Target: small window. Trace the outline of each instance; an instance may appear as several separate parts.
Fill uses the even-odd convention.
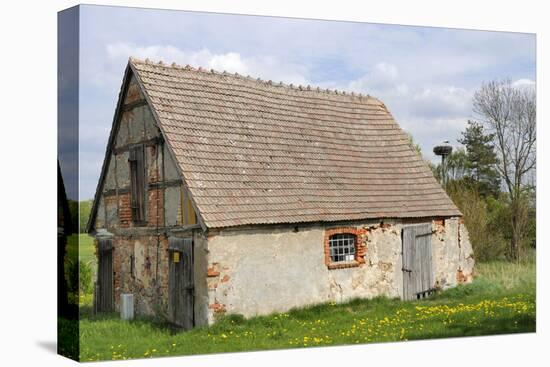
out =
[[[138,145],[130,148],[129,154],[130,176],[131,185],[130,189],[131,197],[132,221],[136,222],[143,222],[145,218],[145,178],[144,155],[144,145]]]
[[[341,234],[335,234],[329,237],[329,244],[330,258],[331,262],[342,262],[353,261],[355,260],[356,244],[356,237],[354,234],[345,233]]]

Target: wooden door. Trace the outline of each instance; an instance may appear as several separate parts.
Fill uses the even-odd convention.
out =
[[[432,261],[432,248],[431,244],[432,226],[430,222],[425,224],[413,225],[404,227],[402,235],[403,287],[403,299],[407,300],[418,299],[426,297],[432,293],[434,289],[434,281]]]
[[[192,329],[194,325],[194,291],[193,268],[193,243],[192,238],[185,238],[169,237],[169,295],[168,308],[169,320],[176,325],[186,330]]]
[[[113,263],[112,244],[112,240],[108,239],[99,239],[98,244],[99,255],[98,262],[98,280],[96,294],[97,295],[96,306],[97,311],[102,312],[111,312],[114,310],[113,281]]]

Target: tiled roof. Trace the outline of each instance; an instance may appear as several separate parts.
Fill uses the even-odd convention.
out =
[[[237,75],[132,59],[130,64],[148,99],[176,159],[205,225],[210,228],[242,225],[350,220],[372,218],[402,218],[462,215],[434,178],[430,169],[417,153],[410,148],[408,139],[383,104],[376,98],[309,87],[284,85]]]

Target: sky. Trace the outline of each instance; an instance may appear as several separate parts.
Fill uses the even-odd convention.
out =
[[[98,180],[124,71],[129,56],[151,60],[238,73],[273,81],[322,87],[372,95],[382,100],[403,129],[410,133],[421,148],[425,160],[437,161],[431,149],[446,139],[456,147],[468,120],[477,118],[472,111],[472,97],[485,81],[510,79],[517,87],[535,87],[536,38],[534,34],[466,30],[350,22],[298,19],[85,5],[80,7],[79,131],[80,167],[80,200],[93,198]]]

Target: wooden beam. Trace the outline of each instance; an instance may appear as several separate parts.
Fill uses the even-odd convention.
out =
[[[172,179],[174,180],[163,181],[153,182],[149,183],[149,187],[152,188],[159,188],[174,187],[179,186],[182,184],[182,180],[180,179]]]
[[[119,147],[115,147],[113,150],[113,154],[117,155],[127,151],[133,146],[137,145],[142,144],[145,146],[156,146],[160,144],[163,140],[162,137],[154,137],[154,138],[143,140],[135,143],[129,144],[124,145]]]
[[[175,179],[167,181],[152,182],[147,185],[149,190],[153,189],[162,188],[173,187],[177,187],[181,185],[183,181],[180,179]],[[117,189],[119,194],[126,194],[130,192],[130,186],[118,188],[112,189],[108,189],[102,192],[104,196],[112,196],[117,195]]]
[[[197,230],[202,230],[200,224],[194,224],[196,225],[178,226],[166,226],[157,228],[155,227],[148,227],[144,226],[142,227],[120,228],[109,228],[109,233],[110,231],[113,235],[122,236],[142,236],[162,234],[166,235],[175,234],[180,234],[186,232]]]
[[[166,134],[162,125],[160,122],[160,119],[157,112],[153,106],[150,97],[147,93],[142,80],[140,76],[136,71],[133,65],[129,62],[128,66],[132,71],[136,81],[140,88],[143,93],[145,99],[149,105],[155,121],[163,139],[166,140]],[[201,226],[202,230],[206,233],[208,229],[197,206],[193,197],[191,195],[191,202],[199,223]],[[189,189],[184,175],[180,165],[176,164],[176,168],[179,174],[183,181],[183,185],[185,189]],[[173,160],[177,163],[176,156],[173,149],[170,144],[167,144],[169,154]]]
[[[119,194],[126,194],[130,192],[130,187],[129,186],[125,187],[112,189],[108,189],[102,192],[103,196],[107,197],[108,196],[116,196]]]
[[[140,99],[142,100],[137,100],[123,105],[122,110],[124,112],[131,111],[132,109],[146,105],[147,105],[147,101],[144,99]]]

